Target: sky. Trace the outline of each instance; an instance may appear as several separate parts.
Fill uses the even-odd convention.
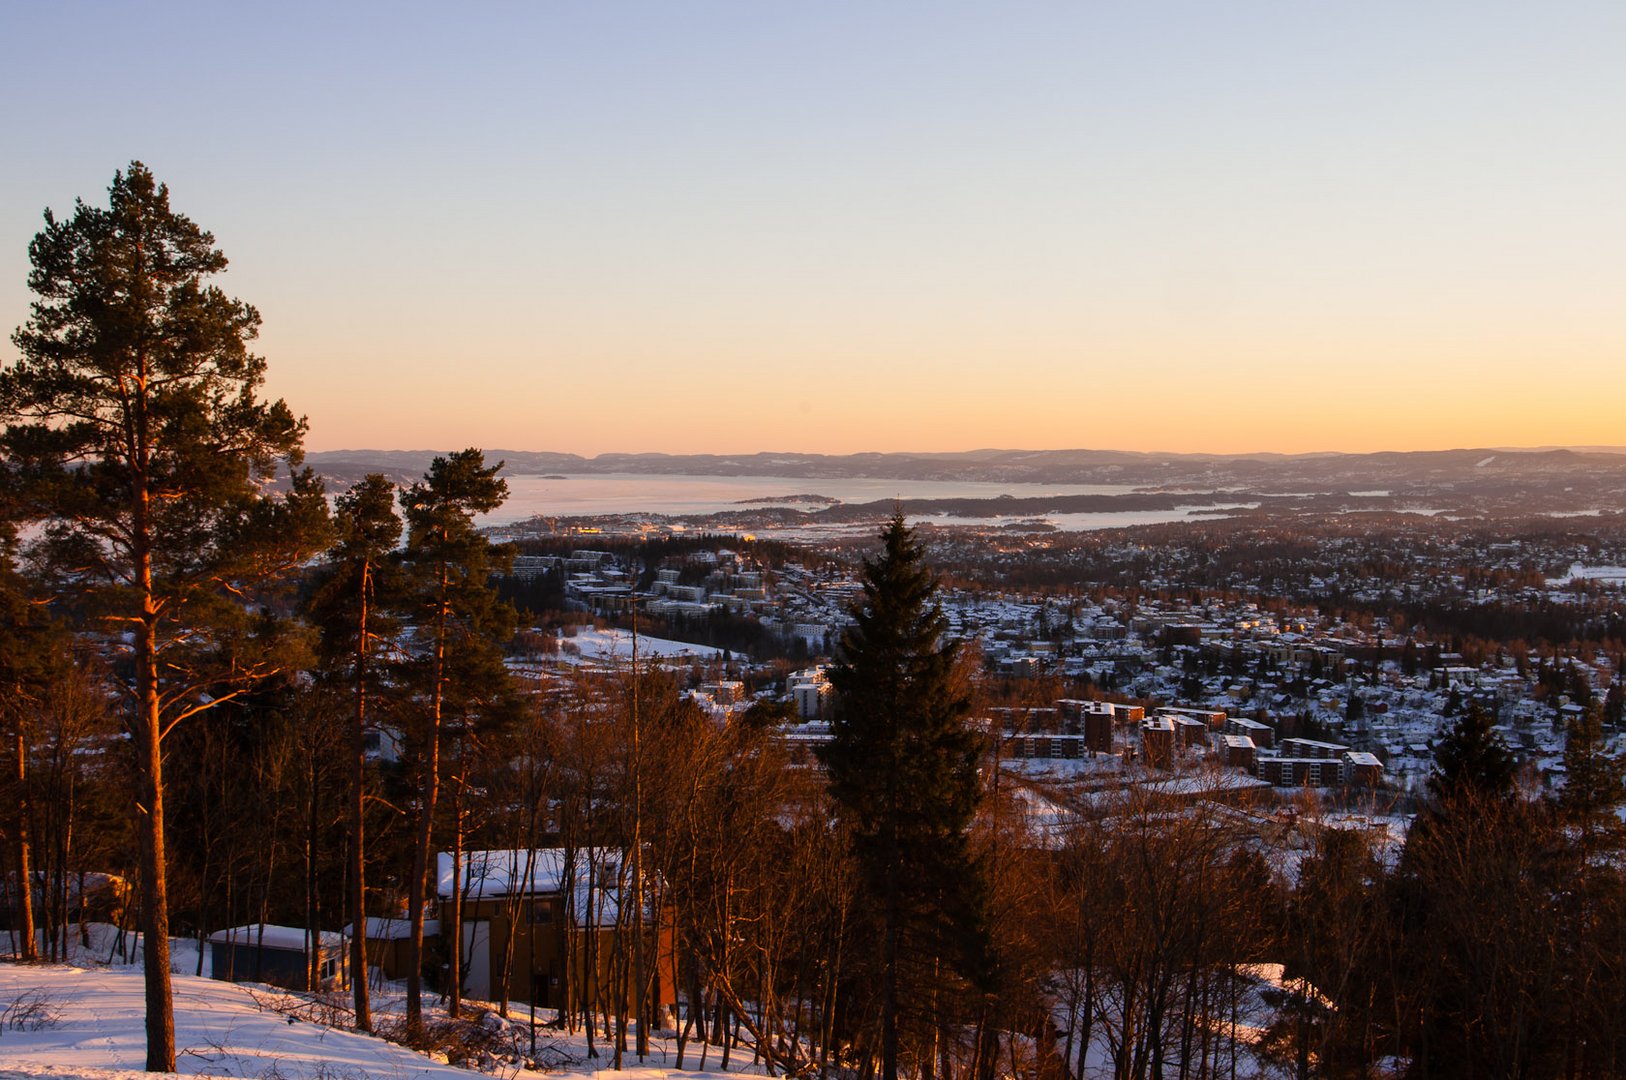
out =
[[[213,232],[232,265],[219,284],[261,310],[269,392],[309,417],[308,449],[501,447],[575,452],[938,451],[992,447],[1237,452],[1626,444],[1626,384],[1626,4],[1470,2],[849,2],[378,4],[0,3],[0,325],[27,319],[26,248],[45,210],[104,200],[114,171],[138,158],[170,187],[173,206]]]

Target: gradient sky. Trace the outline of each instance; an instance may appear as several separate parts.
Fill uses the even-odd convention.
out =
[[[174,205],[210,230],[233,263],[222,287],[261,308],[271,391],[311,418],[308,446],[725,452],[1088,447],[1185,451],[1348,450],[1626,443],[1626,3],[1381,3],[714,2],[391,4],[0,4],[0,325],[26,319],[26,247],[44,208],[103,201],[114,170],[138,157],[170,186]]]

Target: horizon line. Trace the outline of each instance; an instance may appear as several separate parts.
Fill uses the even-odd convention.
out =
[[[744,451],[694,451],[614,450],[588,454],[567,450],[506,447],[481,448],[484,453],[551,454],[593,461],[608,457],[723,458],[744,458],[777,455],[824,458],[882,457],[950,457],[980,454],[1066,454],[1075,453],[1120,454],[1147,457],[1222,458],[1250,458],[1361,457],[1397,454],[1506,453],[1528,454],[1556,452],[1626,454],[1626,444],[1550,444],[1535,446],[1470,446],[1402,449],[1281,451],[1267,450],[1239,451],[1205,451],[1139,450],[1104,447],[1070,447],[1048,448],[1014,447],[978,447],[956,450],[865,450],[838,452],[780,449],[763,449]],[[305,456],[347,454],[449,454],[462,447],[347,447],[327,450],[306,450]]]

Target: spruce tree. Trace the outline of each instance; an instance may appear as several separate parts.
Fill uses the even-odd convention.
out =
[[[309,558],[326,522],[319,485],[307,471],[293,472],[291,494],[273,496],[265,484],[282,465],[297,467],[305,425],[283,403],[260,400],[266,362],[248,349],[260,323],[258,312],[210,283],[227,265],[210,234],[170,208],[168,192],[139,161],[114,176],[106,209],[79,202],[66,220],[45,213],[45,227],[30,244],[32,305],[29,320],[12,336],[21,356],[0,374],[0,449],[11,462],[25,516],[46,523],[38,544],[42,557],[55,565],[124,671],[136,774],[131,812],[138,824],[147,1011],[147,1069],[175,1070],[165,846],[163,737],[176,723],[237,698],[283,665],[274,623],[258,618],[252,602],[274,578]]]
[[[1407,835],[1393,882],[1394,922],[1400,938],[1394,993],[1410,1003],[1401,1010],[1400,1038],[1409,1048],[1417,1074],[1432,1076],[1526,1075],[1500,1044],[1506,1030],[1504,990],[1518,990],[1520,976],[1507,978],[1531,942],[1529,913],[1541,908],[1533,899],[1553,870],[1537,865],[1550,856],[1544,806],[1517,798],[1515,759],[1493,729],[1493,717],[1478,701],[1470,701],[1435,746],[1435,766],[1428,783],[1432,798],[1423,804]],[[1483,944],[1488,938],[1499,943],[1488,961]]]
[[[882,1080],[895,1080],[899,1068],[901,996],[909,984],[905,969],[930,971],[934,960],[946,961],[947,969],[969,975],[981,960],[977,917],[978,873],[967,839],[979,798],[977,767],[984,740],[968,725],[969,698],[955,676],[957,644],[946,639],[947,622],[935,600],[936,588],[919,543],[899,512],[883,531],[881,556],[863,564],[863,594],[852,610],[853,623],[842,636],[838,663],[829,674],[835,695],[830,741],[822,754],[833,796],[850,830],[854,854],[878,922],[880,1062]]]
[[[1513,795],[1516,766],[1512,755],[1493,729],[1493,717],[1481,704],[1473,702],[1447,731],[1435,749],[1435,767],[1428,781],[1431,792],[1441,800],[1465,798],[1499,799]]]
[[[1579,831],[1583,855],[1589,860],[1596,850],[1616,848],[1626,841],[1626,827],[1616,812],[1626,801],[1626,757],[1609,754],[1602,728],[1602,707],[1595,703],[1567,723],[1564,753],[1565,783],[1556,800],[1565,820]]]

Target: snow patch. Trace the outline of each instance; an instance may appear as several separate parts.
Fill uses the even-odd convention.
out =
[[[601,659],[611,657],[631,659],[632,651],[632,635],[628,632],[600,629],[589,629],[561,639],[563,643],[572,645],[585,657]],[[641,633],[638,637],[638,654],[640,658],[702,657],[707,658],[718,656],[721,651],[713,647],[653,637]]]

